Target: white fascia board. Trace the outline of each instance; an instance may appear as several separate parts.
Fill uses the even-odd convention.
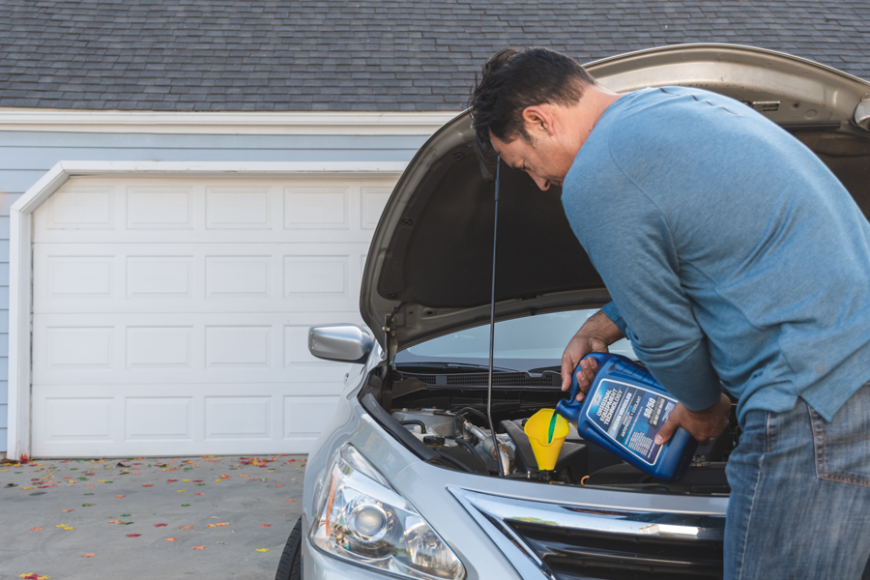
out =
[[[407,166],[406,162],[177,162],[145,161],[141,162],[61,161],[53,167],[10,207],[10,270],[8,404],[7,456],[18,460],[22,454],[30,454],[31,440],[30,420],[32,277],[32,213],[71,177],[103,175],[119,176],[206,177],[210,176],[283,177],[399,177]]]
[[[429,135],[462,112],[186,112],[116,111],[102,111],[20,108],[0,108],[0,131],[52,131],[75,132],[206,134],[306,135]]]

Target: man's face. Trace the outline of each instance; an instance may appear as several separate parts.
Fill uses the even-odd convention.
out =
[[[527,123],[528,139],[518,134],[512,142],[505,142],[490,134],[491,142],[495,150],[505,163],[518,170],[526,171],[532,178],[541,190],[547,190],[552,185],[561,186],[564,179],[571,167],[577,152],[565,146],[554,136],[536,126],[529,127]]]

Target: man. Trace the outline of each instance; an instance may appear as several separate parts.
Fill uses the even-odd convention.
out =
[[[870,572],[870,446],[870,226],[844,187],[815,155],[785,131],[739,102],[707,91],[676,87],[646,89],[620,96],[600,86],[572,59],[547,49],[507,50],[498,52],[487,62],[471,100],[478,155],[490,163],[496,154],[509,166],[526,171],[542,190],[562,185],[562,203],[571,226],[614,299],[580,329],[563,354],[563,390],[568,388],[573,370],[589,351],[607,351],[607,346],[624,335],[655,377],[682,403],[673,410],[657,442],[665,441],[681,426],[702,443],[718,435],[726,424],[731,403],[721,385],[739,399],[737,410],[742,434],[726,468],[731,491],[726,523],[725,576],[730,579],[857,579]],[[583,360],[577,377],[586,392],[597,370],[594,360]]]

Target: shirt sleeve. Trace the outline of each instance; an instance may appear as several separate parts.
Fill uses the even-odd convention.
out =
[[[571,225],[605,283],[613,301],[602,309],[631,342],[636,355],[663,386],[690,410],[703,410],[715,404],[721,394],[721,383],[711,363],[707,340],[693,313],[693,304],[681,285],[678,255],[672,235],[662,211],[635,185],[622,174],[619,183],[603,183],[610,195],[598,197],[607,200],[565,207]]]
[[[613,301],[612,301],[601,308],[601,312],[605,314],[606,317],[618,327],[624,337],[626,334],[627,328],[624,320],[618,309]]]

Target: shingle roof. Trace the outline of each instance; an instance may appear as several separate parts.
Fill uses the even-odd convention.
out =
[[[779,50],[824,63],[864,78],[870,78],[870,12],[867,0],[549,0],[305,0],[299,1],[179,0],[0,0],[0,107],[204,111],[434,111],[464,109],[471,83],[485,58],[501,47],[547,46],[567,53],[584,62],[648,47],[689,42],[731,42]]]

